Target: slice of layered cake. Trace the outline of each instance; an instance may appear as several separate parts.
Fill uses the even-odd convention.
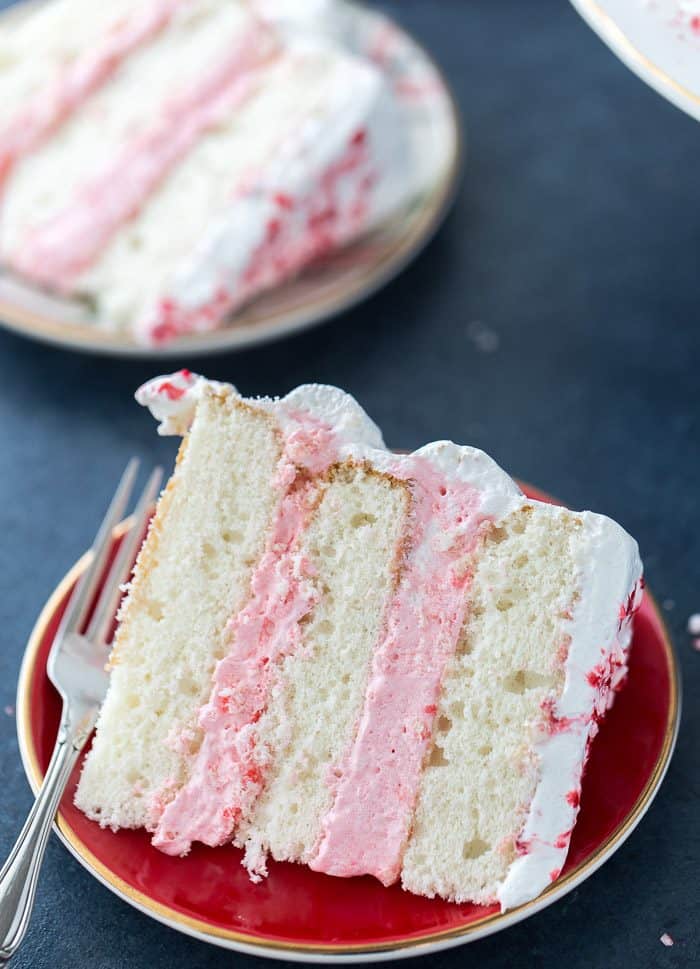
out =
[[[55,0],[23,21],[0,28],[0,102],[7,107],[0,122],[0,261],[17,273],[53,291],[84,299],[104,327],[131,329],[142,341],[161,342],[183,333],[210,329],[255,295],[291,277],[310,262],[370,230],[405,204],[417,187],[411,183],[410,146],[395,93],[380,69],[367,57],[346,51],[331,28],[336,3],[324,3],[303,15],[279,0],[146,0],[96,4],[89,0]]]
[[[370,874],[419,894],[513,907],[539,894],[562,869],[578,810],[581,779],[590,743],[625,674],[633,613],[641,600],[641,567],[635,542],[611,519],[534,502],[483,452],[444,441],[405,456],[386,451],[379,432],[353,399],[335,388],[305,385],[280,400],[244,399],[232,388],[183,372],[146,383],[136,395],[160,421],[160,433],[184,435],[175,472],[159,503],[124,606],[112,656],[111,685],[75,798],[80,809],[106,827],[148,827],[156,848],[184,855],[194,842],[239,845],[254,881],[266,875],[267,858],[305,863],[317,871],[340,876]]]

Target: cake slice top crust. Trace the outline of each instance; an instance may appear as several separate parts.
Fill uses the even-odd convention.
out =
[[[371,465],[377,472],[387,474],[401,480],[421,482],[427,492],[438,491],[438,496],[451,502],[446,483],[452,481],[456,488],[467,486],[479,494],[479,514],[484,519],[496,519],[519,507],[526,500],[517,485],[493,459],[481,450],[449,441],[434,441],[409,454],[396,454],[387,450],[380,430],[353,397],[336,387],[317,384],[301,385],[282,398],[243,398],[232,385],[209,380],[188,370],[181,370],[173,374],[156,377],[139,388],[135,395],[138,403],[148,408],[157,421],[159,435],[184,435],[192,424],[200,399],[209,394],[231,395],[248,405],[273,414],[292,452],[297,445],[296,459],[302,467],[319,444],[306,438],[303,431],[332,432],[335,463],[350,460]],[[459,511],[455,504],[455,526],[451,535],[445,537],[445,547],[460,538]],[[426,524],[429,530],[440,529],[436,519]]]
[[[381,432],[358,403],[350,395],[335,387],[312,384],[300,386],[281,399],[264,398],[242,398],[233,385],[211,380],[184,369],[171,374],[154,378],[137,389],[135,396],[138,403],[148,408],[158,423],[158,433],[163,436],[184,436],[191,426],[199,401],[207,394],[237,397],[255,407],[273,412],[283,431],[292,431],[300,415],[306,414],[333,428],[339,441],[352,442],[376,449],[385,449]]]

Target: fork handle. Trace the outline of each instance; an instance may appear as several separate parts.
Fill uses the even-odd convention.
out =
[[[73,732],[65,722],[61,728],[42,786],[21,832],[0,874],[0,966],[6,965],[17,950],[26,932],[33,907],[39,873],[49,835],[62,795],[87,735],[84,728]]]

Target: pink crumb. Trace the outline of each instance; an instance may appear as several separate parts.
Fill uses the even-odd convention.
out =
[[[294,207],[294,200],[292,196],[282,192],[275,193],[274,199],[277,205],[281,208],[288,210],[292,210]]]
[[[7,704],[4,708],[4,712],[6,716],[11,717],[15,714],[15,707],[12,705]]]
[[[700,638],[695,638],[693,641],[692,645],[694,650],[698,652],[700,652]]]
[[[158,393],[165,395],[168,399],[172,401],[180,399],[186,392],[185,388],[178,387],[168,381],[164,381],[158,388]]]
[[[568,830],[561,833],[557,838],[554,843],[554,847],[561,850],[567,848],[569,844],[572,832],[572,829],[568,829]]]
[[[672,937],[667,933],[663,933],[660,938],[661,943],[666,947],[670,947],[674,945],[674,941]]]
[[[583,720],[579,717],[561,717],[557,716],[555,711],[556,701],[555,697],[547,697],[540,702],[540,707],[543,712],[542,728],[551,735],[555,735],[563,733],[570,730]]]
[[[532,844],[530,840],[520,838],[516,838],[515,843],[515,848],[516,854],[522,857],[529,854],[532,850]]]
[[[569,655],[571,643],[571,636],[566,636],[558,646],[556,654],[556,662],[561,667],[565,667]],[[571,618],[570,615],[565,618]]]

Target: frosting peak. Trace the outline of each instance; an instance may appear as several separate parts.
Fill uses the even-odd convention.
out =
[[[143,384],[135,393],[135,399],[141,405],[148,408],[155,419],[159,422],[158,434],[162,436],[172,436],[183,435],[188,431],[193,419],[197,403],[201,399],[206,387],[235,390],[232,385],[209,380],[186,369],[171,374],[159,376]]]

